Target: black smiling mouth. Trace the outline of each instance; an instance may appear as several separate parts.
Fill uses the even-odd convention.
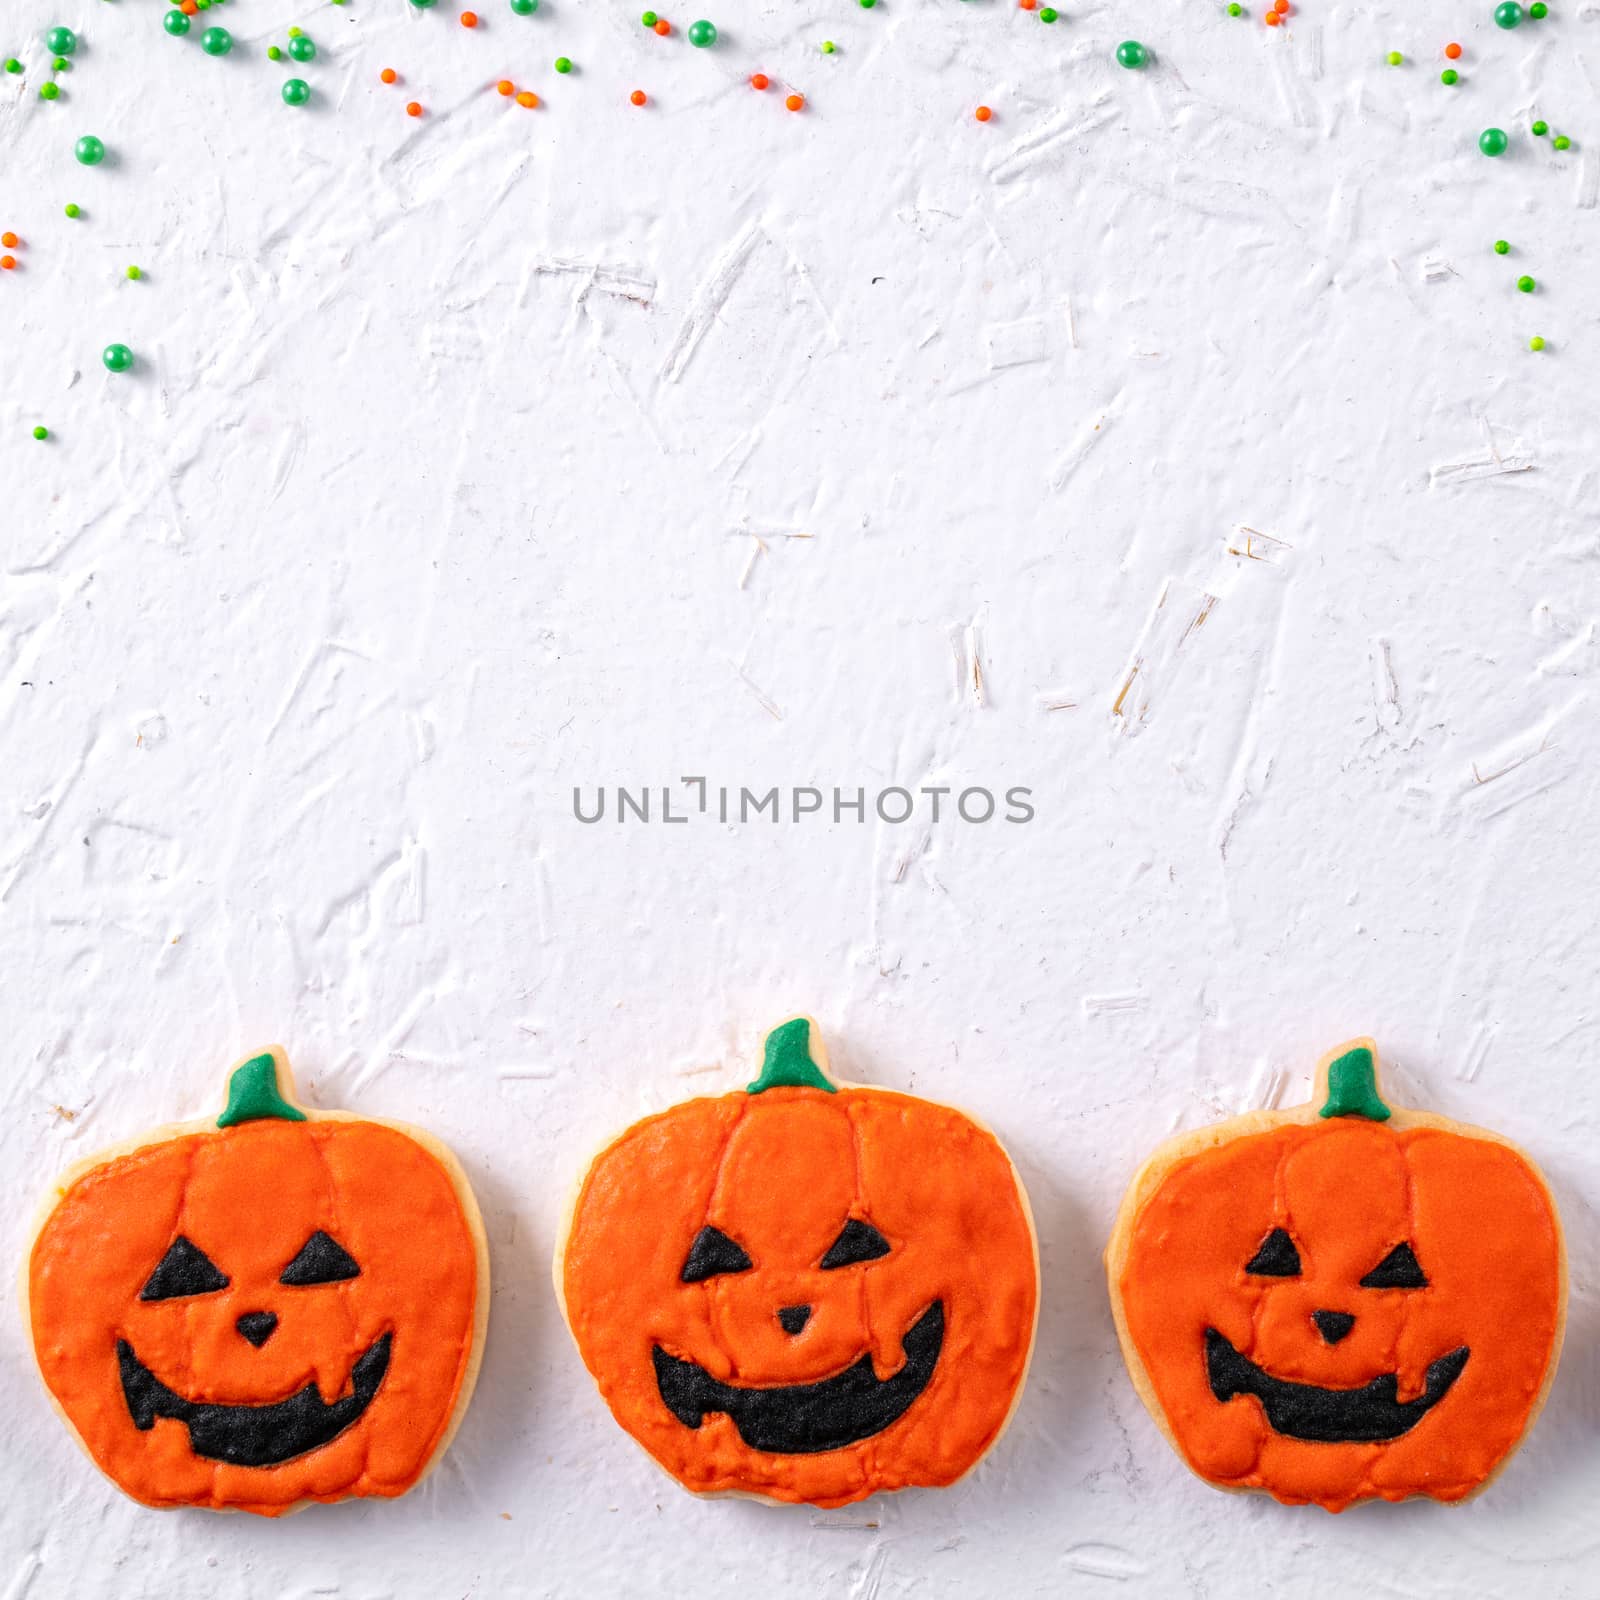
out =
[[[148,1432],[158,1417],[177,1419],[187,1426],[195,1455],[239,1466],[262,1467],[275,1465],[326,1445],[356,1422],[367,1409],[388,1369],[392,1335],[386,1332],[373,1342],[351,1368],[352,1392],[329,1403],[323,1400],[314,1380],[284,1401],[266,1405],[203,1403],[187,1400],[163,1384],[141,1363],[128,1340],[118,1339],[117,1352],[124,1396],[135,1427]]]
[[[1290,1382],[1273,1377],[1240,1353],[1217,1329],[1206,1329],[1206,1361],[1211,1390],[1220,1403],[1241,1394],[1258,1397],[1274,1432],[1301,1440],[1320,1442],[1375,1442],[1393,1439],[1410,1432],[1449,1391],[1468,1361],[1470,1349],[1464,1345],[1437,1358],[1427,1367],[1423,1394],[1405,1404],[1397,1401],[1398,1383],[1396,1373],[1383,1374],[1358,1389],[1335,1389]]]
[[[839,1375],[816,1383],[764,1388],[740,1388],[719,1382],[696,1363],[675,1358],[656,1345],[652,1352],[659,1393],[668,1408],[683,1425],[698,1429],[706,1413],[726,1413],[749,1448],[771,1454],[808,1454],[840,1449],[882,1432],[901,1417],[930,1382],[942,1349],[945,1321],[942,1301],[935,1301],[903,1337],[904,1364],[892,1378],[878,1380],[867,1353]]]

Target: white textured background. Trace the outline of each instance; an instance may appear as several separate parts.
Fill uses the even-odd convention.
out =
[[[425,1122],[461,1152],[487,1211],[496,1277],[487,1365],[454,1452],[412,1501],[311,1510],[284,1523],[139,1510],[98,1478],[48,1410],[15,1315],[0,1322],[0,1596],[840,1595],[1192,1595],[1593,1596],[1600,1587],[1600,1372],[1595,1355],[1597,733],[1600,7],[1560,0],[1548,22],[1500,34],[1488,4],[1306,3],[1278,34],[1197,0],[1067,6],[1053,30],[998,0],[728,6],[714,52],[645,33],[633,4],[548,0],[526,21],[488,0],[477,34],[390,0],[296,9],[234,0],[229,60],[164,36],[154,0],[13,0],[0,42],[30,69],[0,82],[0,223],[26,241],[0,285],[0,1008],[4,1229],[14,1255],[51,1174],[93,1148],[214,1105],[229,1060],[281,1039],[314,1101]],[[1036,1203],[1046,1286],[1038,1355],[1015,1428],[971,1481],[829,1514],[690,1500],[610,1423],[559,1323],[546,1272],[563,1193],[594,1143],[649,1108],[741,1083],[759,1030],[802,1006],[825,1020],[842,1074],[966,1104],[1010,1142]],[[1187,1476],[1142,1410],[1118,1360],[1097,1257],[1124,1182],[1158,1137],[1245,1107],[1301,1099],[1316,1055],[1369,1029],[1384,1043],[1396,1097],[1506,1130],[1544,1163],[1569,1223],[1574,1288],[1566,1361],[1533,1440],[1488,1497],[1466,1509],[1369,1507],[1339,1517],[1220,1495]],[[571,786],[676,782],[1033,786],[1032,825],[579,826]],[[298,20],[321,46],[306,110],[285,109],[264,50]],[[85,38],[60,102],[40,103],[43,26],[65,20]],[[1109,59],[1130,32],[1158,53],[1141,76]],[[486,88],[504,74],[548,97],[528,113]],[[1525,135],[1530,114],[1575,137],[1564,156]],[[1436,82],[1448,37],[1468,47],[1454,92]],[[70,152],[92,130],[114,157],[90,172]],[[1474,148],[1488,122],[1514,133],[1497,164]],[[140,356],[125,378],[98,363],[113,338]]]

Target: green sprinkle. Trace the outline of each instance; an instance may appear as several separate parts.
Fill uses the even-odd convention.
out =
[[[410,2],[416,9],[424,9],[429,8],[435,4],[435,0],[410,0]]]
[[[136,265],[129,265],[126,270],[126,276],[129,280],[138,281],[143,277],[141,269]]]
[[[857,0],[862,9],[871,9],[876,5],[876,0]]]
[[[691,45],[697,48],[707,48],[715,44],[718,36],[716,27],[708,20],[700,19],[691,23],[687,31],[687,36]]]
[[[43,441],[49,438],[49,432],[48,428],[42,425],[37,425],[32,431],[32,435],[35,440]]]
[[[201,37],[201,47],[207,54],[217,57],[225,55],[232,49],[233,41],[231,34],[225,29],[219,26],[214,26],[206,30]]]
[[[134,355],[130,348],[120,343],[114,343],[105,347],[102,354],[103,363],[108,370],[114,373],[122,373],[130,369],[134,361]]]
[[[64,26],[58,26],[50,29],[45,35],[45,43],[53,56],[66,56],[75,52],[78,43],[76,35],[71,29]]]
[[[1116,58],[1123,67],[1130,69],[1142,68],[1148,60],[1148,51],[1139,41],[1130,39],[1118,44],[1116,51]]]
[[[569,57],[562,56],[557,58],[554,63],[554,68],[557,73],[565,75],[572,71],[573,64]]]
[[[266,54],[269,60],[276,61],[282,59],[283,52],[278,46],[274,45],[268,47]]]
[[[1524,293],[1532,293],[1536,286],[1534,278],[1528,275],[1522,275],[1517,281],[1517,289]]]
[[[1504,29],[1512,29],[1519,25],[1523,19],[1523,7],[1514,0],[1502,0],[1502,3],[1496,6],[1493,15],[1496,25]]]
[[[644,27],[648,29],[653,29],[658,19],[658,14],[651,10],[646,10],[641,17],[641,22]]]
[[[1478,142],[1480,150],[1486,156],[1497,157],[1503,154],[1508,147],[1509,141],[1504,131],[1495,127],[1486,128],[1480,135]]]
[[[188,34],[190,27],[190,19],[188,15],[177,9],[173,9],[166,12],[163,17],[163,27],[170,36],[181,37]]]
[[[58,86],[53,81],[42,84],[39,91],[40,97],[46,100],[55,100],[59,95],[60,91]]]
[[[318,52],[312,39],[302,33],[294,33],[291,38],[288,48],[289,55],[297,62],[304,63],[313,60]]]
[[[303,30],[297,26],[291,26],[287,31],[287,36],[291,39],[299,38],[303,36]]]
[[[1546,340],[1541,336],[1536,335],[1529,339],[1529,350],[1536,352],[1544,350],[1546,346]],[[36,437],[39,435],[36,429]]]
[[[52,70],[57,73],[70,70],[70,63],[65,56],[56,56],[52,62]]]
[[[1548,15],[1548,6],[1544,0],[1535,0],[1529,8],[1529,16],[1536,20],[1541,20]]]
[[[70,219],[76,219],[81,215],[80,207],[75,203],[70,202],[65,205],[64,210],[66,216]]]
[[[1227,9],[1229,15],[1233,17],[1238,17],[1242,15],[1243,11],[1242,5],[1238,3],[1238,0],[1232,0]]]
[[[1038,15],[1040,21],[1046,23],[1052,23],[1058,19],[1059,14],[1054,8],[1046,6],[1040,9]]]
[[[311,91],[305,81],[298,78],[292,78],[285,81],[280,94],[285,104],[292,106],[304,105],[308,101]]]
[[[8,57],[4,63],[6,71],[13,74],[20,74],[23,70],[22,63],[16,57]]]
[[[1388,53],[1387,60],[1391,66],[1398,66],[1402,64],[1404,59],[1403,54],[1398,51],[1392,51]]]
[[[1509,253],[1511,247],[1508,241],[1504,239],[1499,239],[1495,241],[1493,248],[1496,253],[1503,256]]]
[[[1441,82],[1448,86],[1456,84],[1459,78],[1459,74],[1455,68],[1445,68],[1441,74]]]
[[[509,0],[510,8],[516,15],[525,16],[530,15],[537,10],[538,0]]]
[[[1570,138],[1564,135],[1558,135],[1551,141],[1555,149],[1564,151],[1570,148],[1571,142]]]
[[[831,40],[824,40],[821,45],[821,51],[825,54],[833,54],[836,50],[836,44]]]
[[[1536,136],[1544,136],[1548,131],[1548,124],[1543,120],[1535,120],[1531,125],[1530,132]]]
[[[75,146],[75,157],[81,164],[89,166],[97,165],[105,158],[106,148],[98,136],[86,135],[77,140]]]

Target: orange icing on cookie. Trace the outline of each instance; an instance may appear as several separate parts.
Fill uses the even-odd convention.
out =
[[[311,1120],[251,1120],[226,1128],[192,1126],[89,1167],[65,1186],[35,1240],[25,1280],[32,1337],[43,1379],[88,1453],[123,1490],[151,1506],[193,1505],[277,1515],[303,1501],[400,1495],[422,1475],[453,1423],[460,1386],[474,1367],[479,1245],[456,1185],[440,1160],[414,1137],[385,1124],[313,1112]],[[362,1372],[382,1372],[363,1409],[332,1438],[290,1458],[260,1466],[207,1457],[175,1409],[273,1406],[316,1384],[316,1406],[330,1406],[358,1391],[356,1365],[379,1345]],[[181,1236],[227,1286],[152,1299],[152,1274]],[[279,1281],[320,1230],[348,1257],[330,1269],[345,1276],[298,1284]],[[239,1449],[271,1452],[286,1437],[255,1414]],[[126,1347],[152,1382],[136,1376],[131,1399],[119,1353]],[[156,1408],[145,1430],[133,1418],[140,1396]],[[229,1429],[217,1410],[208,1443]],[[157,1384],[174,1398],[153,1402]]]
[[[1390,1122],[1340,1112],[1323,1121],[1302,1111],[1247,1121],[1251,1129],[1170,1165],[1138,1210],[1115,1287],[1128,1335],[1176,1446],[1198,1474],[1224,1487],[1264,1489],[1286,1503],[1315,1502],[1334,1512],[1364,1498],[1459,1500],[1484,1484],[1517,1444],[1541,1402],[1564,1317],[1564,1267],[1558,1217],[1542,1180],[1527,1158],[1507,1143],[1420,1113],[1398,1112]],[[1395,1437],[1358,1439],[1304,1436],[1293,1427],[1354,1430],[1352,1392],[1392,1375],[1396,1384],[1373,1399],[1377,1428],[1408,1426]],[[1269,1419],[1270,1392],[1286,1396],[1282,1432]],[[1403,1244],[1413,1261],[1377,1270]],[[1207,1331],[1218,1333],[1256,1372],[1236,1361]],[[1234,1393],[1219,1399],[1212,1372]],[[1396,1286],[1363,1286],[1369,1275]],[[1311,1390],[1276,1391],[1277,1381]]]
[[[907,1485],[948,1485],[969,1470],[1001,1433],[1024,1380],[1037,1313],[1037,1269],[1031,1222],[1019,1182],[998,1140],[959,1111],[894,1092],[780,1084],[686,1103],[634,1125],[596,1158],[582,1183],[558,1270],[567,1316],[581,1354],[617,1420],[667,1471],[694,1492],[748,1492],[776,1500],[836,1506]],[[783,1393],[836,1380],[865,1358],[872,1366],[853,1375],[870,1395],[833,1417],[834,1432]],[[690,1251],[707,1228],[730,1269],[685,1282]],[[767,1393],[743,1415],[749,1443],[718,1385]],[[873,1426],[904,1403],[892,1419],[864,1437],[840,1444],[837,1431]],[[705,1406],[697,1427],[687,1424],[668,1404]]]

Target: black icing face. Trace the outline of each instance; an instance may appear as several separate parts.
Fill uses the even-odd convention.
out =
[[[160,1417],[185,1423],[195,1455],[249,1468],[277,1465],[325,1445],[352,1426],[366,1411],[389,1367],[393,1335],[385,1331],[352,1364],[349,1392],[325,1401],[313,1380],[285,1399],[263,1403],[229,1404],[189,1400],[151,1373],[127,1338],[117,1339],[116,1350],[125,1402],[136,1428],[148,1432]],[[142,1302],[187,1301],[228,1289],[230,1278],[197,1246],[180,1234],[153,1269],[139,1296]],[[283,1269],[278,1282],[294,1291],[359,1278],[360,1265],[333,1237],[318,1229]],[[234,1321],[235,1332],[252,1348],[262,1349],[281,1325],[279,1311],[260,1308],[244,1311]],[[294,1295],[281,1301],[286,1316],[294,1316]]]
[[[1440,1355],[1426,1369],[1423,1393],[1409,1402],[1398,1402],[1398,1374],[1387,1372],[1356,1388],[1328,1387],[1279,1379],[1245,1356],[1215,1327],[1205,1329],[1205,1360],[1209,1385],[1218,1402],[1226,1403],[1241,1395],[1258,1398],[1270,1426],[1279,1434],[1312,1442],[1378,1442],[1397,1438],[1413,1429],[1449,1392],[1470,1358],[1470,1349],[1464,1345]],[[1416,1290],[1428,1287],[1427,1278],[1409,1242],[1396,1244],[1356,1285],[1361,1290]],[[1301,1277],[1302,1264],[1298,1248],[1286,1230],[1278,1226],[1269,1232],[1243,1270],[1253,1277],[1292,1279]],[[1360,1317],[1358,1298],[1349,1303],[1359,1309],[1318,1308],[1309,1313],[1311,1322],[1323,1345],[1336,1346],[1352,1333]]]
[[[946,1329],[943,1301],[935,1300],[915,1321],[901,1340],[906,1361],[892,1377],[879,1380],[867,1353],[833,1376],[809,1383],[746,1387],[719,1382],[697,1363],[673,1356],[657,1345],[651,1350],[657,1385],[662,1401],[682,1425],[698,1429],[708,1413],[727,1414],[747,1447],[772,1454],[812,1454],[844,1448],[884,1431],[901,1417],[927,1387],[937,1366]],[[694,1238],[680,1274],[683,1283],[700,1283],[724,1274],[750,1272],[756,1265],[743,1247],[721,1230],[707,1225]],[[830,1272],[861,1266],[892,1254],[890,1242],[867,1221],[849,1217],[815,1267]],[[773,1306],[773,1314],[785,1334],[798,1339],[811,1320],[813,1308],[809,1303]]]

